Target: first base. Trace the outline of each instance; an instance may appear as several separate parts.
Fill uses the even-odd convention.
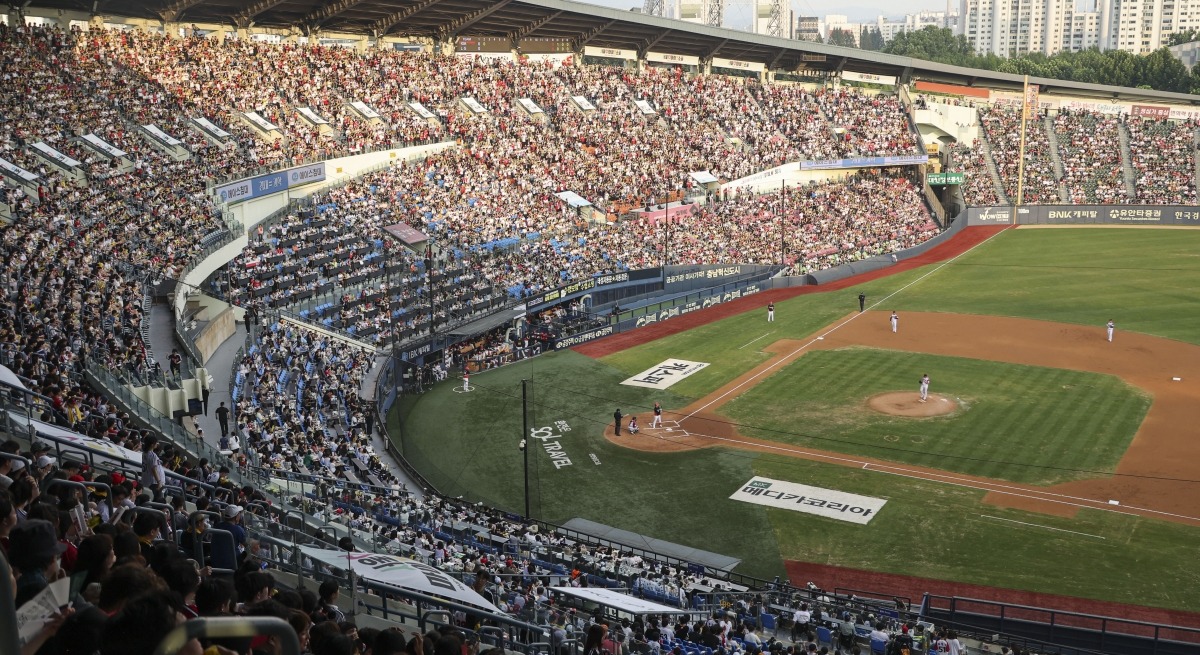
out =
[[[1182,378],[1180,377],[1173,377],[1172,380],[1175,381],[1181,381]]]

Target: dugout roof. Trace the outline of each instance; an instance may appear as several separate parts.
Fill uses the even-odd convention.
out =
[[[712,27],[567,0],[33,0],[34,6],[187,23],[215,23],[249,27],[297,28],[307,35],[318,31],[379,36],[414,36],[448,40],[461,36],[494,36],[517,40],[525,38],[569,38],[575,50],[591,46],[661,52],[696,56],[704,59],[716,57],[764,63],[770,70],[838,72],[845,70],[898,77],[902,81],[917,79],[997,89],[1020,89],[1022,76],[936,63],[856,49],[759,35],[731,29]],[[1200,104],[1199,96],[1031,77],[1044,93],[1068,93],[1072,95],[1126,100]]]

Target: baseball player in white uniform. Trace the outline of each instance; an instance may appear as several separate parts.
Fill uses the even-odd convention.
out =
[[[898,329],[898,316],[896,312],[892,311],[890,318],[890,323],[892,333],[897,333]]]
[[[1115,325],[1114,321],[1110,319],[1107,323],[1106,327],[1107,337],[1107,342],[1112,342],[1114,333]]]
[[[920,402],[926,402],[928,397],[928,392],[930,381],[928,374],[924,374],[920,380],[920,385],[919,389],[920,393]]]
[[[655,428],[662,428],[662,410],[661,406],[659,402],[655,402],[653,412],[653,418],[652,423],[650,427]]]

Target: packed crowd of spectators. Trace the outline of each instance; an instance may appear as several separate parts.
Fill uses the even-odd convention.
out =
[[[235,442],[246,451],[232,454],[264,470],[341,479],[388,488],[396,480],[371,446],[373,412],[359,396],[363,382],[374,361],[373,353],[296,325],[274,324],[263,329],[237,366],[234,381],[234,440],[222,442],[232,451]]]
[[[1063,168],[1063,181],[1071,203],[1078,204],[1108,204],[1125,202],[1128,196],[1123,175],[1119,120],[1115,117],[1088,112],[1063,110],[1054,117],[1053,124]]]
[[[1196,126],[1194,122],[1146,119],[1124,115],[1114,116],[1083,110],[1063,110],[1051,120],[1063,169],[1060,181],[1072,203],[1122,204],[1132,202],[1144,204],[1193,204],[1196,197]],[[980,120],[1008,200],[1015,203],[1016,197],[1020,114],[1000,106],[980,111]],[[1057,185],[1051,185],[1054,175],[1044,118],[1028,122],[1024,200],[1028,203],[1061,203]],[[955,170],[966,173],[964,194],[969,205],[995,205],[1001,200],[987,167],[987,160],[981,143],[970,147],[951,147]],[[1123,173],[1124,160],[1119,133],[1121,129],[1128,129],[1130,161],[1134,171],[1134,195],[1130,197]]]
[[[1019,171],[1021,164],[1021,118],[1020,107],[994,106],[979,110],[979,119],[1003,184],[1005,194],[1012,203],[1018,200]],[[1025,135],[1023,194],[1023,202],[1031,204],[1060,203],[1059,187],[1052,161],[1051,147],[1043,117],[1040,113],[1026,122]]]
[[[1125,124],[1130,134],[1130,150],[1136,178],[1135,187],[1138,202],[1149,204],[1174,204],[1193,205],[1196,201],[1197,166],[1196,161],[1196,125],[1193,121],[1181,122],[1128,118]]]
[[[948,154],[951,159],[949,170],[964,173],[964,183],[962,192],[968,204],[982,206],[1002,204],[1000,192],[989,168],[987,155],[981,139],[970,147],[957,144],[948,147]]]

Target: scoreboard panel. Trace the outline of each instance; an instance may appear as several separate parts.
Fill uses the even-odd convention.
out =
[[[564,38],[526,38],[519,41],[518,48],[519,52],[527,54],[569,54],[573,53],[571,40]]]
[[[455,43],[455,48],[456,52],[465,53],[474,52],[497,53],[509,52],[512,48],[510,39],[504,37],[482,36],[464,36],[457,39]]]

